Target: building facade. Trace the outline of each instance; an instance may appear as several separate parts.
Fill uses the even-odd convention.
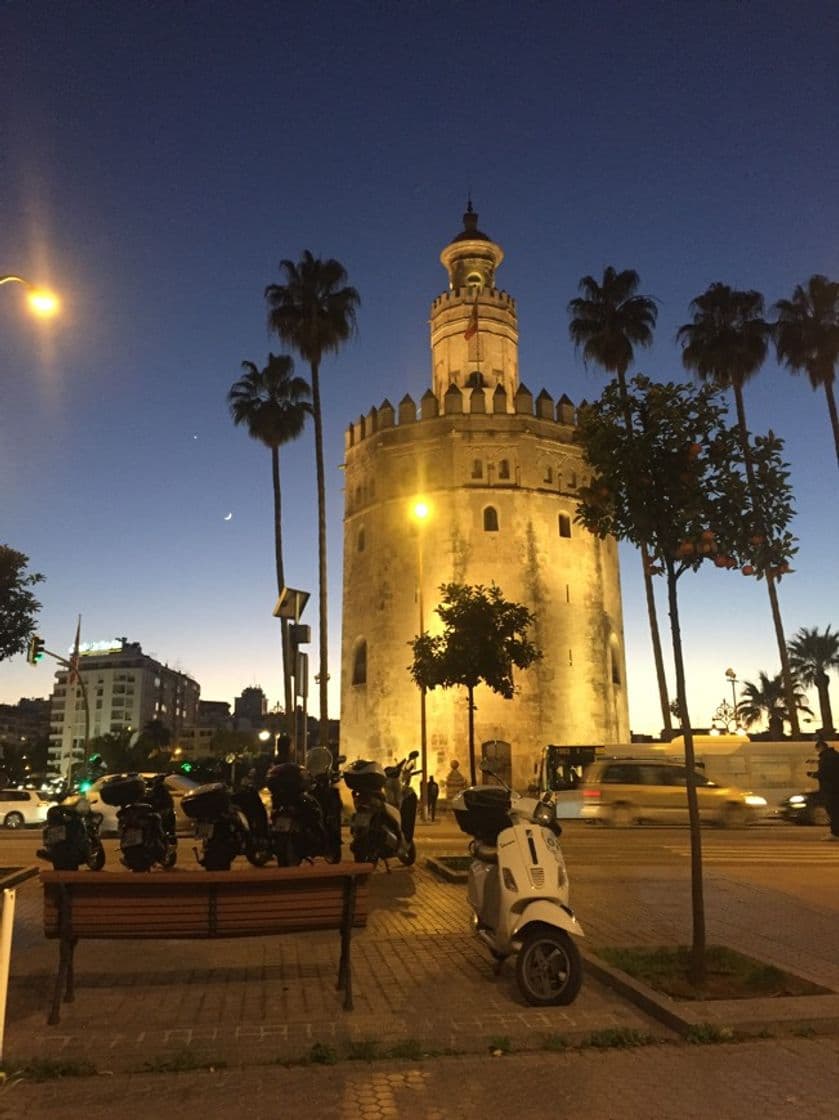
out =
[[[49,765],[51,771],[66,778],[71,768],[83,760],[86,729],[90,738],[123,731],[138,732],[150,721],[159,720],[168,727],[175,741],[183,730],[196,725],[200,690],[199,685],[187,675],[172,669],[143,653],[140,645],[123,639],[111,647],[82,648],[79,659],[79,673],[85,689],[77,682],[69,683],[67,669],[57,672],[51,700]],[[87,695],[87,713],[86,717],[84,690]]]
[[[440,629],[434,610],[442,583],[497,584],[506,599],[528,605],[536,620],[530,635],[544,655],[531,669],[516,676],[516,697],[508,702],[482,685],[476,691],[476,743],[519,787],[528,783],[541,748],[550,743],[604,743],[625,741],[629,735],[623,631],[617,545],[613,539],[599,540],[574,522],[577,490],[588,481],[588,469],[574,440],[575,408],[565,395],[556,400],[544,389],[535,398],[519,378],[516,301],[494,283],[504,251],[479,229],[470,204],[462,230],[440,254],[450,287],[431,304],[431,386],[418,404],[406,395],[396,408],[387,400],[351,425],[346,433],[341,713],[341,749],[350,759],[361,756],[388,762],[420,744],[420,695],[409,674],[410,642],[422,629]],[[468,761],[466,691],[436,689],[426,695],[428,771],[444,777],[453,758]],[[422,522],[411,515],[420,499],[427,513]]]

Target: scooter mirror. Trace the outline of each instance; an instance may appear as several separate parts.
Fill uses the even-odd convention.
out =
[[[418,757],[420,752],[418,750],[414,750],[409,753],[408,759],[414,759]]]

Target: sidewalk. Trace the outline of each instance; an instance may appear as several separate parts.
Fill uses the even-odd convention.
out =
[[[751,1055],[752,1044],[698,1048],[679,1045],[634,1049],[629,1056],[613,1051],[546,1053],[544,1047],[578,1046],[596,1035],[635,1032],[677,1044],[679,1023],[705,1023],[782,1035],[839,1030],[839,995],[684,1005],[668,1000],[676,1030],[588,972],[579,999],[569,1008],[534,1009],[521,1002],[510,963],[495,978],[487,952],[471,936],[464,885],[441,882],[424,867],[422,857],[416,866],[373,875],[369,926],[353,933],[354,1012],[344,1012],[334,986],[339,938],[330,933],[210,942],[80,942],[77,950],[76,1000],[63,1008],[59,1026],[45,1025],[59,950],[43,938],[41,888],[36,879],[19,886],[5,1048],[7,1071],[37,1059],[91,1064],[109,1076],[20,1085],[0,1090],[0,1118],[20,1112],[3,1111],[9,1101],[22,1102],[34,1118],[44,1102],[84,1108],[89,1116],[101,1095],[111,1117],[123,1091],[146,1103],[133,1110],[138,1116],[159,1115],[158,1099],[200,1104],[202,1116],[214,1116],[213,1100],[244,1103],[250,1116],[300,1115],[285,1108],[251,1109],[251,1085],[261,1086],[258,1096],[284,1100],[295,1085],[318,1085],[300,1096],[327,1116],[350,1116],[340,1103],[355,1100],[356,1087],[392,1075],[395,1095],[404,1092],[422,1117],[478,1116],[478,1104],[453,1107],[463,1093],[463,1078],[480,1067],[481,1088],[493,1102],[492,1079],[509,1063],[549,1064],[550,1079],[516,1081],[516,1093],[533,1097],[534,1111],[560,1099],[567,1081],[594,1063],[645,1063],[653,1085],[665,1074],[687,1085],[696,1075],[674,1074],[681,1062]],[[803,902],[769,886],[755,886],[711,869],[706,874],[707,936],[839,991],[839,923],[835,909]],[[572,899],[591,946],[686,943],[690,938],[690,887],[685,868],[649,868],[622,879],[610,868],[572,864]],[[754,1049],[755,1061],[779,1094],[787,1082],[800,1104],[807,1079],[793,1054],[834,1066],[839,1039],[789,1039]],[[471,1055],[415,1065],[349,1062],[334,1068],[278,1069],[276,1063],[302,1060],[313,1052],[341,1058],[366,1053],[372,1041],[382,1050]],[[577,1090],[592,1102],[587,1116],[635,1115],[618,1106],[624,1095],[598,1098],[583,1076]],[[656,1108],[656,1116],[735,1116],[701,1095],[693,1112]],[[227,1065],[223,1073],[148,1073],[172,1065]],[[759,1111],[736,1111],[742,1116],[779,1116],[768,1097]],[[777,1045],[786,1058],[774,1077],[775,1060],[761,1058]],[[427,826],[422,837],[445,836],[445,826]],[[502,1058],[486,1059],[492,1048],[517,1052]],[[320,1090],[333,1084],[331,1104]],[[522,1112],[518,1096],[508,1102]]]

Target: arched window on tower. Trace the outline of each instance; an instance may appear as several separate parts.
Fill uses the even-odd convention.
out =
[[[472,272],[466,276],[466,285],[470,292],[477,294],[482,290],[484,281],[482,275],[477,272]]]
[[[483,464],[481,459],[473,459],[472,470],[471,475],[472,479],[483,479]]]
[[[559,536],[562,538],[571,538],[571,517],[566,513],[560,513],[558,516],[558,524]]]
[[[357,551],[362,553],[365,549],[366,540],[364,527],[363,526],[359,528],[357,536]]]
[[[366,641],[362,639],[356,644],[353,657],[352,680],[352,685],[366,685],[367,681],[367,645]]]
[[[476,388],[483,388],[487,386],[484,378],[480,371],[473,371],[468,376],[464,387],[471,389]]]
[[[613,685],[622,685],[621,667],[618,647],[616,638],[612,637],[609,648],[610,668],[611,681]]]
[[[497,532],[499,529],[499,523],[497,510],[491,506],[487,506],[483,512],[483,527],[485,532]]]

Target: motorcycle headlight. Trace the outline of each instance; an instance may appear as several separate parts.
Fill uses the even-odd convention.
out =
[[[534,821],[540,825],[550,825],[556,820],[555,806],[551,803],[540,801],[534,813]]]
[[[767,803],[766,799],[760,796],[754,795],[747,795],[744,800],[747,805],[754,807],[765,807]]]
[[[800,805],[805,803],[806,799],[803,795],[797,794],[798,795],[793,795],[788,798],[789,805]]]

